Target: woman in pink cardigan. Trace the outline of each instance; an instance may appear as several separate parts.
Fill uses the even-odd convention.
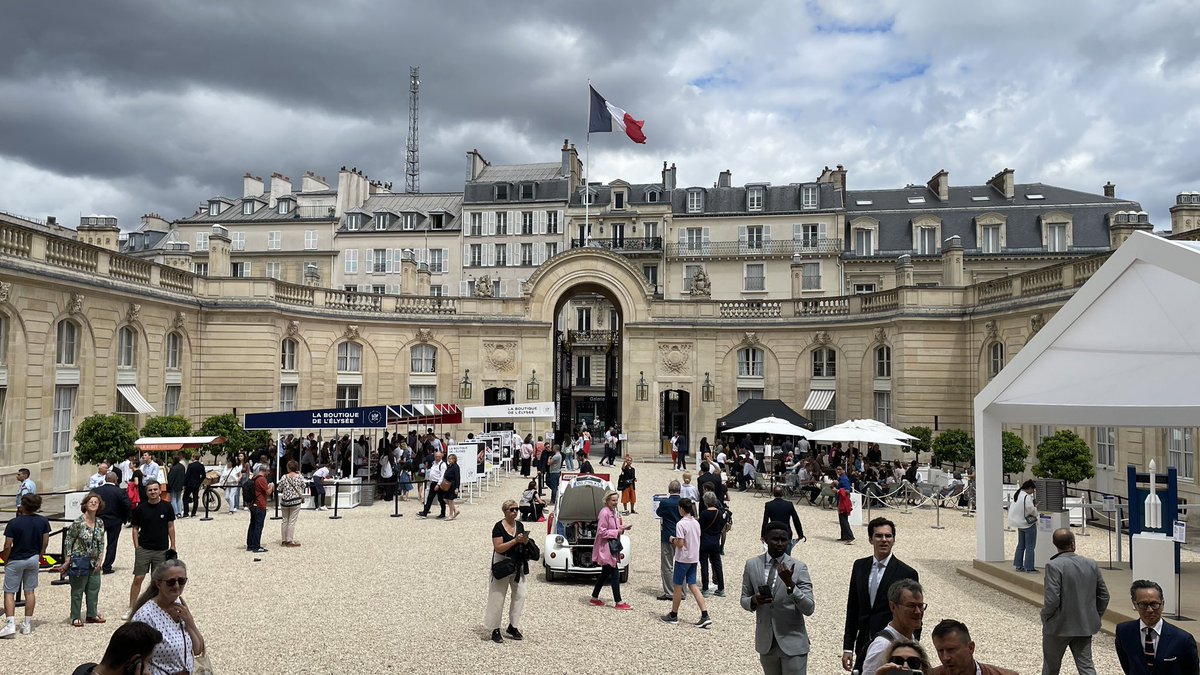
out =
[[[605,606],[604,602],[599,599],[599,595],[605,582],[611,580],[611,584],[615,603],[614,608],[618,610],[630,610],[631,606],[621,600],[620,583],[620,576],[617,569],[619,557],[610,551],[610,542],[616,540],[619,544],[621,534],[631,529],[633,525],[622,525],[617,509],[619,496],[617,492],[610,491],[605,494],[604,506],[599,513],[597,531],[592,550],[592,560],[602,566],[600,575],[594,587],[589,601],[592,606]]]

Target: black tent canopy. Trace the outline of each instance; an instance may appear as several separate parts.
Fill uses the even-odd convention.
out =
[[[792,409],[780,399],[749,399],[736,409],[717,420],[717,433],[721,434],[730,429],[770,416],[778,417],[798,426],[813,429],[812,422]]]

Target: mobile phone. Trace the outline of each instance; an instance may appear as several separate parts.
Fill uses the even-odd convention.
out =
[[[770,586],[766,584],[763,584],[758,586],[758,596],[771,596],[771,590]]]

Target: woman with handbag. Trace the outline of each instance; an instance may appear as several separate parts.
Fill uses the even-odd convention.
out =
[[[85,624],[81,616],[81,606],[86,595],[86,623],[105,623],[105,619],[99,615],[97,606],[101,580],[101,565],[105,550],[105,529],[97,514],[106,507],[100,496],[92,492],[86,495],[80,506],[82,514],[73,522],[65,536],[64,544],[67,558],[57,569],[68,576],[71,589],[71,614],[72,626],[79,628]]]
[[[281,525],[282,533],[282,545],[286,547],[300,547],[300,542],[294,540],[296,524],[305,499],[304,495],[306,490],[305,480],[299,472],[299,463],[295,460],[288,460],[287,465],[288,473],[279,479],[277,487],[279,494],[282,517]]]
[[[448,508],[448,513],[447,521],[452,521],[456,519],[459,513],[456,503],[461,480],[461,468],[458,464],[458,456],[450,453],[447,459],[447,466],[440,487],[443,494],[443,499]]]
[[[485,614],[485,627],[491,629],[490,638],[493,642],[503,643],[500,627],[505,597],[511,591],[508,626],[505,632],[511,640],[523,640],[523,635],[517,627],[522,613],[526,591],[525,577],[529,572],[528,561],[536,547],[529,539],[523,525],[517,518],[519,507],[515,500],[506,500],[502,505],[503,519],[495,524],[492,531],[493,553],[488,598]]]
[[[618,489],[621,493],[621,503],[625,515],[636,514],[635,505],[636,507],[636,471],[632,464],[632,457],[626,454],[618,480]]]
[[[532,458],[534,453],[532,434],[528,434],[524,439],[520,449],[520,475],[523,477],[529,477],[531,473]]]
[[[188,581],[186,565],[180,560],[171,557],[151,572],[151,583],[135,604],[129,621],[146,623],[158,630],[163,636],[163,641],[155,647],[149,664],[154,674],[190,674],[204,667],[203,659],[196,658],[204,653],[205,641],[199,630],[188,606],[181,596]]]
[[[1035,503],[1036,485],[1033,480],[1026,480],[1014,497],[1008,509],[1008,522],[1018,533],[1018,542],[1014,556],[1013,564],[1016,571],[1031,572],[1036,572],[1034,557],[1037,534],[1038,511]]]
[[[620,535],[631,529],[634,525],[623,525],[617,512],[618,493],[610,491],[605,496],[604,505],[598,516],[597,531],[592,550],[592,560],[602,566],[601,572],[588,602],[594,606],[605,606],[604,602],[599,599],[600,590],[606,582],[610,582],[613,592],[615,609],[627,611],[632,609],[630,605],[622,601],[620,589],[620,575],[617,568],[620,558],[622,547]]]

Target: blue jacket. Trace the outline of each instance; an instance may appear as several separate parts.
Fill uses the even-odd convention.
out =
[[[1196,641],[1190,634],[1171,624],[1163,622],[1163,633],[1158,639],[1153,672],[1146,668],[1143,655],[1143,637],[1139,630],[1139,621],[1135,620],[1118,624],[1115,633],[1116,650],[1123,672],[1129,675],[1173,675],[1178,674],[1195,675],[1199,670]]]
[[[676,535],[676,526],[680,519],[679,509],[680,495],[674,494],[659,503],[656,513],[661,519],[661,543],[669,543],[669,538]]]

